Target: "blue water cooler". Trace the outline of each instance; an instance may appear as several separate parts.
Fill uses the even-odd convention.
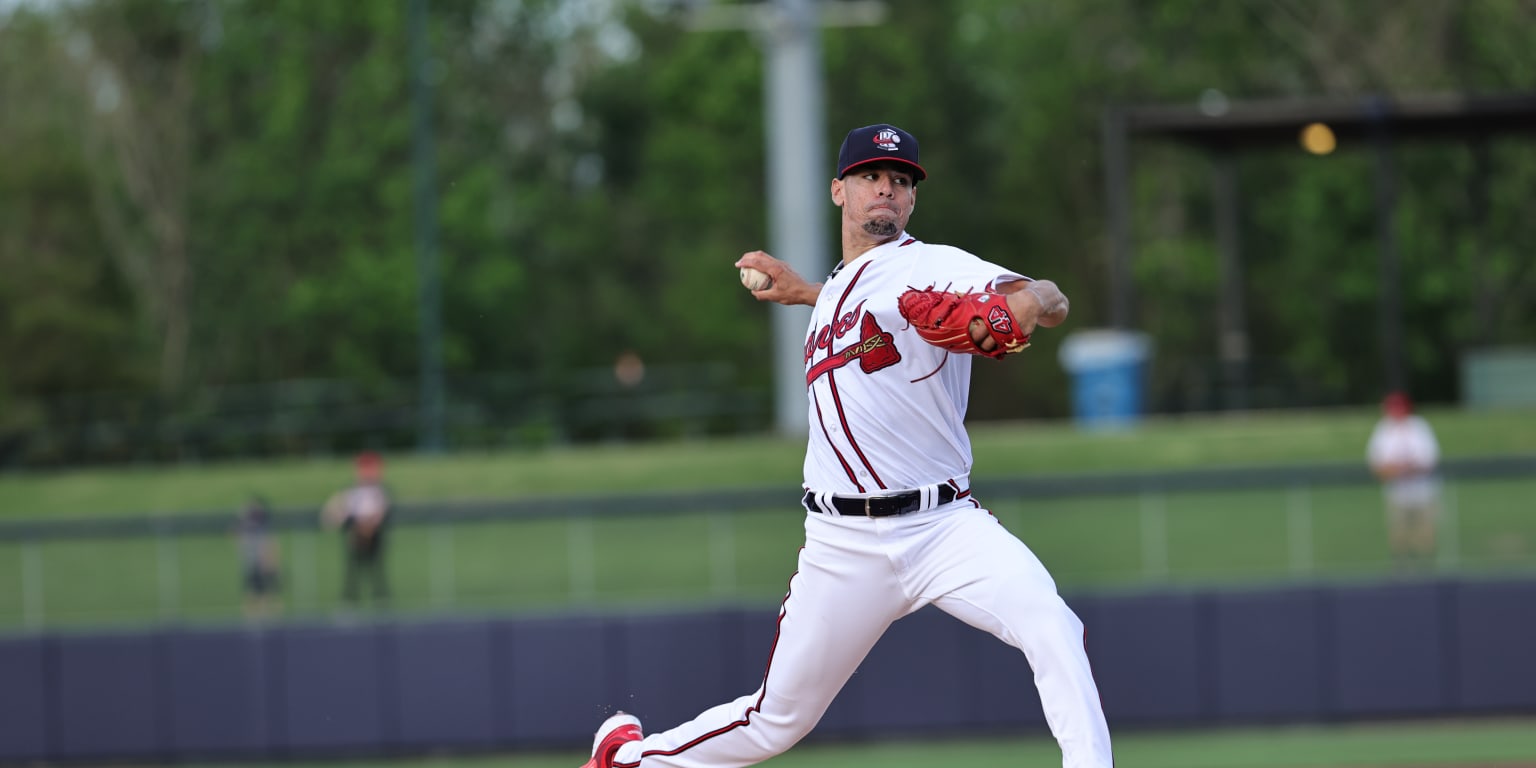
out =
[[[1146,368],[1150,352],[1150,341],[1144,333],[1104,329],[1075,332],[1064,340],[1059,352],[1061,362],[1072,378],[1072,397],[1074,417],[1079,425],[1088,428],[1122,428],[1134,424],[1143,412]]]

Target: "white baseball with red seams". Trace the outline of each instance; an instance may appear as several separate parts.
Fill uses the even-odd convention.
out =
[[[756,269],[748,267],[745,267],[740,270],[740,277],[743,286],[752,291],[766,290],[772,286],[773,282],[770,276]]]
[[[873,645],[894,621],[930,603],[1026,653],[1048,724],[1061,747],[1065,768],[1108,768],[1113,765],[1109,733],[1084,648],[1083,625],[1057,594],[1055,583],[1038,558],[970,495],[971,448],[964,427],[972,356],[949,353],[923,341],[899,314],[895,300],[907,287],[981,291],[1025,277],[952,247],[924,244],[905,234],[849,261],[824,284],[815,305],[805,347],[810,434],[803,479],[811,500],[805,516],[806,542],[780,611],[778,629],[761,686],[753,693],[702,712],[695,720],[620,746],[613,762],[617,768],[736,768],[757,763],[783,752],[809,733]],[[830,505],[830,496],[874,496],[920,490],[922,510],[892,517],[839,516]],[[954,500],[940,505],[940,486],[954,490]],[[1034,696],[1027,682],[1019,679],[1019,697]]]

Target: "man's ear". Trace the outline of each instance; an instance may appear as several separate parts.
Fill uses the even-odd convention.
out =
[[[836,206],[841,208],[844,202],[843,195],[843,180],[835,178],[831,182],[830,191],[831,199]]]

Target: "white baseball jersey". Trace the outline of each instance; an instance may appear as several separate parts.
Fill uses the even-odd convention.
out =
[[[959,291],[982,291],[1025,277],[956,248],[922,243],[904,232],[899,238],[864,253],[838,270],[824,285],[811,320],[804,350],[809,403],[809,442],[803,471],[806,489],[846,495],[879,494],[952,481],[963,490],[973,462],[970,444],[964,426],[973,356],[951,353],[924,341],[898,312],[897,299],[906,289],[936,287]]]
[[[1057,593],[1053,578],[1030,550],[968,493],[972,453],[964,426],[972,355],[950,353],[923,340],[898,313],[897,299],[908,287],[982,291],[1022,276],[952,247],[924,244],[906,235],[863,254],[831,275],[818,296],[804,350],[811,425],[803,479],[816,500],[805,505],[805,542],[780,611],[778,629],[759,689],[704,711],[693,720],[617,747],[613,768],[742,768],[778,755],[808,734],[890,624],[929,604],[1025,652],[1034,673],[1034,691],[1020,679],[1019,696],[1038,694],[1047,722],[1062,749],[1064,768],[1113,768],[1110,736],[1085,650],[1084,625]],[[922,502],[915,511],[891,516],[844,515],[824,503],[831,496],[884,496],[919,490]],[[935,488],[949,485],[957,492],[945,499]]]
[[[1372,466],[1403,463],[1418,467],[1423,471],[1392,479],[1386,483],[1385,490],[1392,503],[1413,505],[1432,503],[1439,491],[1439,483],[1433,472],[1439,460],[1439,446],[1430,426],[1421,416],[1412,414],[1400,419],[1385,418],[1378,422],[1369,441],[1366,455]]]

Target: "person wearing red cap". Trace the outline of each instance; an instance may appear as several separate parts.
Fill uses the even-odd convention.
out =
[[[1436,548],[1436,533],[1440,511],[1440,484],[1437,474],[1440,451],[1435,434],[1427,421],[1413,412],[1413,403],[1406,392],[1394,391],[1387,394],[1382,401],[1382,417],[1376,425],[1368,443],[1367,460],[1374,475],[1382,482],[1390,551],[1399,567],[1421,566],[1430,563]]]
[[[1110,734],[1085,648],[1084,624],[1062,599],[1048,570],[1023,542],[998,522],[970,489],[971,445],[964,423],[974,358],[1002,359],[1025,350],[1031,332],[1060,325],[1068,314],[1068,300],[1052,281],[1034,279],[953,246],[925,243],[906,231],[920,184],[928,178],[913,134],[882,122],[850,130],[842,144],[828,192],[840,212],[841,259],[823,282],[812,283],[763,250],[744,253],[733,266],[763,272],[772,282],[742,282],[759,301],[811,306],[803,357],[809,429],[799,504],[806,539],[782,606],[761,687],[706,710],[688,722],[646,735],[637,716],[619,711],[598,727],[587,768],[738,768],[770,760],[808,735],[890,624],[930,604],[1005,643],[1026,657],[1034,675],[1011,681],[1018,698],[1037,698],[1061,750],[1063,768],[1113,768]],[[965,309],[931,311],[964,301]]]
[[[388,599],[389,592],[384,557],[385,534],[392,507],[391,494],[383,483],[383,461],[379,453],[365,452],[358,455],[355,461],[355,481],[352,486],[332,495],[324,507],[323,517],[328,526],[342,530],[344,535],[345,565],[342,599],[350,608],[359,602],[362,582],[368,582],[374,603],[382,603]]]

